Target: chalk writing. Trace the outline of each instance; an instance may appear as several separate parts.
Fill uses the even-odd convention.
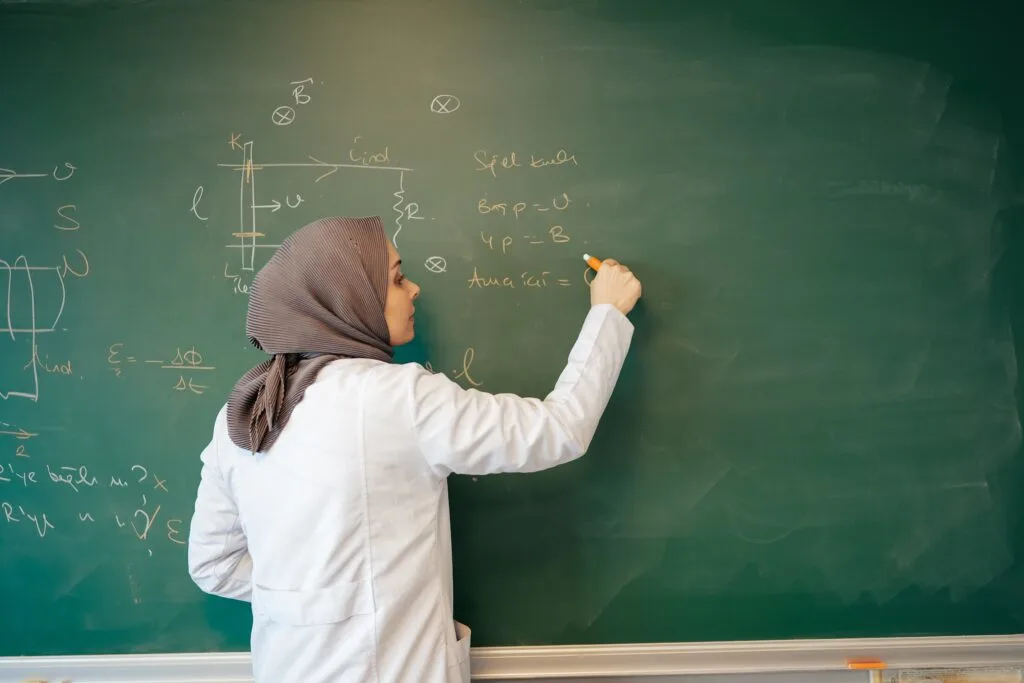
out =
[[[253,153],[254,145],[252,140],[242,141],[240,134],[231,133],[230,148],[242,151],[241,163],[221,163],[217,165],[239,172],[239,226],[230,234],[239,241],[224,247],[239,250],[241,261],[237,268],[239,273],[256,271],[256,255],[258,250],[275,249],[281,245],[268,239],[257,216],[258,211],[276,212],[284,206],[294,209],[306,201],[300,193],[285,195],[283,205],[280,199],[257,201],[256,179],[259,175],[270,170],[301,169],[314,169],[318,174],[313,180],[314,185],[343,169],[398,173],[398,190],[393,193],[396,229],[391,239],[397,243],[397,236],[403,226],[403,221],[424,220],[419,204],[405,200],[405,174],[413,169],[391,165],[392,153],[387,145],[370,148],[360,143],[360,136],[354,138],[345,161],[338,163],[327,162],[308,154],[309,162],[264,163],[255,161]],[[298,81],[297,104],[304,104],[309,95],[305,94],[306,81]],[[225,279],[231,280],[238,293],[246,293],[247,286],[235,280],[236,276],[225,271]],[[289,107],[290,112],[282,113],[294,117],[294,110]]]
[[[397,214],[395,221],[397,228],[392,237],[392,242],[398,249],[397,237],[403,228],[402,219],[411,220],[422,220],[426,217],[418,215],[419,211],[419,203],[411,202],[406,203],[404,196],[405,192],[404,181],[404,171],[400,171],[399,178],[399,189],[392,194],[396,198],[396,202],[391,207]]]
[[[149,504],[145,496],[142,496],[142,505],[133,512],[133,515],[130,523],[139,540],[146,540],[150,530],[161,510],[161,505],[156,505],[152,511],[148,511],[144,508]],[[139,525],[135,524],[139,521]]]
[[[175,355],[172,360],[156,359],[145,360],[144,363],[164,369],[179,369],[186,368],[190,370],[203,371],[215,370],[214,366],[204,365],[203,355],[193,345],[182,352],[182,347],[176,347]],[[122,363],[121,354],[124,344],[119,341],[109,346],[107,360],[110,365],[117,366]],[[136,363],[137,359],[133,356],[124,356],[123,363]]]
[[[440,256],[432,256],[425,259],[424,266],[427,271],[431,273],[440,274],[447,271],[447,260]]]
[[[552,242],[558,244],[570,242],[570,236],[564,232],[564,228],[560,225],[553,225],[548,231],[549,238]]]
[[[72,176],[77,167],[72,164],[65,162],[62,166],[55,166],[51,172],[43,173],[31,173],[19,172],[12,169],[4,168],[0,168],[0,186],[11,180],[19,179],[40,178],[50,177],[59,182],[66,181]]]
[[[224,278],[232,281],[233,287],[233,293],[249,295],[249,284],[243,280],[241,275],[235,273],[229,272],[229,265],[225,262],[224,271]]]
[[[570,162],[574,166],[578,165],[574,154],[570,154],[563,149],[559,149],[556,153],[553,158],[548,159],[531,155],[530,166],[533,168],[540,168],[546,166],[559,166]]]
[[[90,476],[86,467],[82,466],[77,468],[66,466],[60,467],[58,471],[53,471],[48,463],[46,467],[50,480],[56,483],[64,483],[76,493],[80,491],[80,486],[84,486],[91,487],[96,485],[97,481],[95,477]]]
[[[40,370],[45,374],[72,375],[71,361],[51,364],[40,358],[37,338],[43,334],[56,332],[67,301],[67,279],[69,275],[79,278],[89,275],[89,258],[79,249],[75,249],[77,256],[70,259],[67,254],[63,255],[61,264],[56,266],[32,266],[25,255],[20,255],[11,262],[0,258],[0,273],[6,274],[6,283],[0,282],[0,287],[6,287],[5,315],[6,327],[0,331],[16,343],[19,336],[28,336],[29,358],[20,362],[15,372],[8,376],[17,378],[15,387],[0,386],[0,399],[23,398],[37,403],[40,398]],[[50,172],[21,172],[7,168],[0,168],[0,186],[14,180],[50,178],[59,183],[68,181],[78,168],[69,161],[53,167]],[[58,231],[68,233],[80,231],[81,224],[76,216],[78,209],[76,204],[67,203],[56,207],[57,221],[52,225]],[[37,287],[36,278],[54,278],[58,287]],[[4,351],[0,355],[7,362],[18,362],[18,354]],[[48,292],[46,299],[37,300],[37,292]]]
[[[142,463],[121,471],[93,472],[91,466],[80,464],[43,464],[40,469],[9,462],[0,462],[0,518],[5,524],[0,525],[0,534],[7,533],[4,529],[11,527],[13,533],[28,533],[44,540],[54,528],[67,535],[70,523],[76,526],[86,523],[103,528],[102,519],[107,519],[111,529],[125,529],[132,542],[142,542],[142,549],[152,556],[151,540],[165,538],[169,546],[183,545],[187,529],[183,527],[181,514],[166,520],[165,504],[151,497],[168,493],[168,481]],[[3,500],[8,495],[18,495],[18,490],[51,486],[64,494],[41,494],[51,501],[54,495],[73,496],[77,502],[76,508],[55,516],[49,510],[34,508],[10,498]],[[111,489],[136,490],[134,504],[128,500],[112,502],[98,499],[90,492]],[[104,509],[102,516],[88,506],[99,503]]]
[[[189,391],[195,394],[202,394],[207,387],[207,385],[201,385],[194,383],[193,378],[189,377],[186,383],[184,376],[179,376],[179,379],[174,388],[177,391]]]
[[[185,545],[186,541],[181,537],[185,534],[181,517],[166,518],[167,514],[161,515],[164,511],[164,506],[156,502],[151,502],[144,493],[140,500],[128,514],[116,512],[111,515],[114,528],[127,531],[127,537],[134,542],[140,542],[149,556],[154,555],[149,543],[155,538],[165,537],[169,543],[176,545]]]
[[[379,165],[385,165],[390,164],[389,147],[385,145],[382,150],[373,151],[359,150],[359,142],[363,136],[356,136],[353,140],[353,147],[349,149],[349,157],[352,162],[362,166]]]
[[[522,235],[522,239],[529,245],[556,244],[563,244],[570,241],[570,237],[561,225],[556,225],[549,228],[546,235],[542,238],[535,235]],[[515,240],[510,234],[501,235],[496,244],[494,235],[481,231],[480,236],[482,242],[491,250],[500,250],[504,255],[509,252]]]
[[[179,376],[173,387],[175,391],[189,391],[201,395],[207,386],[195,383],[191,375],[192,372],[206,372],[216,370],[215,366],[206,364],[202,355],[194,345],[190,347],[176,347],[175,354],[171,360],[161,359],[144,359],[141,364],[159,369],[179,371]],[[137,356],[123,354],[124,342],[115,342],[107,348],[107,359],[108,369],[117,377],[121,377],[128,368],[140,364]]]
[[[299,81],[293,81],[289,84],[296,86],[292,91],[292,95],[296,105],[303,105],[308,104],[311,100],[311,96],[304,94],[306,87],[313,84],[313,78],[307,78]]]
[[[16,484],[20,481],[22,487],[27,487],[31,484],[39,484],[36,471],[21,470],[12,463],[0,464],[0,483],[12,483]]]
[[[207,221],[208,217],[200,216],[198,209],[199,205],[204,193],[204,189],[202,185],[199,185],[195,191],[192,200],[192,205],[190,210],[196,218],[202,221]]]
[[[9,523],[17,523],[30,522],[35,531],[40,538],[45,538],[47,531],[55,528],[45,513],[41,514],[27,511],[23,506],[19,505],[16,506],[6,501],[0,502],[0,513],[2,513],[3,521]]]
[[[65,221],[64,224],[55,224],[54,228],[63,231],[77,231],[81,226],[78,220],[69,215],[77,210],[77,206],[73,204],[68,204],[62,206],[57,209],[57,214]]]
[[[572,286],[569,278],[551,278],[552,273],[548,271],[533,272],[525,271],[516,278],[507,275],[499,276],[488,276],[480,275],[477,267],[474,267],[472,276],[467,280],[467,288],[472,289],[500,288],[511,289],[521,288],[530,289],[543,289],[552,284],[563,287]]]
[[[67,255],[63,255],[63,263],[59,270],[62,281],[69,274],[79,278],[85,278],[90,272],[90,265],[87,256],[80,249],[75,249],[78,257],[75,261],[75,267],[72,267]]]
[[[513,279],[507,276],[503,277],[487,277],[479,275],[477,267],[474,267],[472,276],[468,281],[468,288],[485,288],[490,287],[515,288],[515,283]]]
[[[52,483],[64,486],[77,493],[86,488],[103,487],[100,483],[100,478],[90,473],[88,466],[82,465],[65,465],[53,466],[45,464],[45,475]],[[133,465],[130,470],[137,478],[134,483],[118,474],[111,474],[107,488],[125,488],[144,484],[143,489],[168,492],[167,481],[151,473],[143,465]],[[17,468],[12,463],[0,464],[0,480],[5,476],[13,476],[22,477],[25,484],[40,483],[36,472]]]
[[[78,168],[71,163],[65,162],[62,168],[58,166],[53,169],[52,173],[52,177],[59,182],[68,180]]]
[[[254,205],[250,208],[255,209],[268,210],[272,213],[276,212],[282,208],[281,201],[274,199],[267,204]],[[290,195],[285,195],[285,204],[290,208],[296,208],[301,205],[304,201],[300,194],[296,194],[294,201]],[[233,236],[239,236],[236,232]]]
[[[547,287],[547,278],[551,273],[547,271],[544,271],[539,274],[532,274],[525,272],[520,275],[521,279],[525,287]]]
[[[34,363],[45,372],[49,374],[58,374],[68,376],[73,374],[71,361],[58,362],[51,365],[48,358],[44,359],[39,358],[38,350],[38,346],[34,345],[33,348],[32,359],[25,365],[23,369],[28,369]]]
[[[35,471],[31,471],[27,472],[16,472],[15,475],[21,481],[23,486],[27,488],[29,484],[37,484],[38,482]]]
[[[578,165],[575,155],[562,148],[557,150],[552,157],[539,156],[531,154],[528,161],[521,157],[514,151],[504,154],[489,154],[487,150],[479,149],[474,152],[473,157],[477,164],[476,171],[490,173],[492,177],[496,178],[499,170],[510,171],[514,169],[525,168],[537,169],[549,166],[560,166],[565,164]]]
[[[185,541],[180,539],[181,532],[180,528],[183,523],[181,519],[174,518],[176,519],[170,519],[166,522],[167,536],[171,542],[181,545],[185,545]]]
[[[474,380],[470,373],[471,366],[475,357],[475,351],[472,347],[468,347],[464,353],[461,370],[452,371],[456,380],[463,378],[473,386],[480,386],[484,383]]]
[[[500,249],[502,253],[507,253],[513,242],[513,239],[510,235],[506,235],[501,238],[500,245]],[[485,232],[481,231],[480,236],[483,243],[493,250],[495,249],[494,239],[493,235],[485,234]]]
[[[575,240],[571,229],[566,229],[566,216],[576,201],[565,191],[556,191],[549,195],[517,196],[510,193],[487,193],[474,199],[477,214],[484,217],[490,227],[480,231],[480,240],[487,250],[516,258],[515,252],[521,248],[529,250],[547,245],[565,245]],[[534,170],[578,166],[577,155],[572,151],[563,147],[547,153],[513,150],[494,153],[485,149],[477,149],[472,156],[475,162],[474,171],[486,173],[496,179],[500,173],[527,172]],[[550,270],[535,270],[523,271],[516,276],[509,272],[499,273],[481,273],[479,268],[474,265],[472,274],[466,281],[468,289],[495,289],[532,291],[572,287],[572,280]],[[518,227],[511,229],[507,227],[495,228],[494,225],[509,226],[514,224]],[[539,216],[543,226],[534,226]],[[563,176],[553,176],[560,183]]]
[[[295,110],[291,106],[283,105],[276,108],[273,112],[271,117],[272,121],[275,125],[282,126],[290,125],[294,121],[296,114]]]
[[[0,399],[6,400],[16,397],[36,402],[40,399],[40,365],[38,353],[38,337],[43,334],[56,333],[67,302],[67,280],[69,275],[79,278],[85,278],[90,272],[88,257],[80,250],[76,249],[77,257],[70,260],[67,254],[63,255],[63,263],[57,266],[32,266],[24,255],[18,256],[12,263],[0,258],[0,277],[6,274],[6,284],[0,278],[0,288],[6,286],[5,314],[0,314],[6,322],[6,326],[0,329],[0,333],[16,341],[21,334],[28,337],[30,353],[27,362],[23,360],[16,366],[18,371],[11,375],[21,375],[23,384],[15,388],[0,387]],[[46,290],[56,294],[48,300],[37,299],[37,292],[42,291],[37,285],[36,280],[41,277],[48,277],[56,281],[56,288]],[[2,352],[0,358],[8,362],[17,361],[14,353]]]
[[[39,435],[37,433],[33,433],[26,430],[22,427],[17,427],[9,423],[4,422],[0,422],[0,436],[6,436],[15,438],[19,440],[27,440]]]
[[[449,94],[441,94],[434,97],[430,105],[431,112],[438,114],[449,114],[454,112],[459,109],[461,105],[461,101],[457,96]]]
[[[565,192],[546,203],[532,203],[520,200],[491,202],[485,197],[481,198],[477,201],[477,209],[479,214],[495,214],[501,216],[511,216],[517,219],[524,211],[531,210],[536,212],[561,211],[567,210],[572,201]]]
[[[294,106],[303,106],[308,104],[311,100],[311,96],[305,92],[308,87],[313,85],[313,78],[308,78],[298,81],[293,81],[289,84],[295,86],[291,91]],[[290,105],[280,105],[272,112],[271,119],[274,124],[280,126],[287,126],[294,122],[296,115],[296,111],[294,107]]]
[[[112,530],[126,530],[133,543],[141,543],[151,557],[153,548],[147,546],[156,537],[165,537],[168,543],[179,546],[186,544],[184,524],[181,518],[162,519],[164,510],[162,505],[144,501],[128,513],[113,512],[106,518]],[[62,527],[61,534],[67,534],[66,523],[96,525],[100,523],[90,510],[80,509],[65,516],[51,519],[49,514],[12,501],[0,501],[0,520],[5,528],[11,528],[14,534],[19,530],[39,539],[46,539],[49,532]]]
[[[461,368],[451,369],[452,380],[464,380],[471,386],[475,387],[482,386],[483,382],[475,379],[471,373],[472,366],[475,359],[476,350],[472,347],[467,347],[463,353]],[[440,371],[434,369],[429,361],[424,364],[424,368],[430,372],[435,374]]]
[[[488,160],[486,150],[477,150],[474,154],[474,158],[478,164],[477,171],[489,172],[493,177],[497,178],[497,171],[499,168],[508,170],[521,167],[515,152],[505,155],[491,155]]]

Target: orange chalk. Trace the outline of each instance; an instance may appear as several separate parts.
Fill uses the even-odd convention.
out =
[[[852,670],[870,670],[885,669],[886,665],[884,661],[867,659],[863,660],[851,659],[847,659],[847,667]]]
[[[585,253],[583,256],[584,261],[595,271],[599,270],[602,264],[601,260],[597,258]]]

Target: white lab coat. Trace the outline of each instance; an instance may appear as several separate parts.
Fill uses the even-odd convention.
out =
[[[544,400],[464,389],[443,374],[434,374],[415,364],[394,364],[362,359],[335,360],[323,369],[268,453],[252,455],[230,442],[224,409],[217,416],[212,440],[201,454],[202,470],[188,544],[190,577],[207,593],[252,602],[251,651],[255,683],[467,683],[470,679],[470,630],[454,620],[447,476],[451,473],[476,474],[538,471],[576,459],[586,451],[616,383],[632,337],[633,325],[611,304],[592,307],[554,389]]]

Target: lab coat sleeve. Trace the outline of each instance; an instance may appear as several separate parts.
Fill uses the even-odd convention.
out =
[[[493,394],[474,389],[465,389],[444,375],[422,371],[415,380],[411,402],[414,431],[424,458],[438,473],[479,474],[540,471],[576,459],[586,452],[614,388],[631,342],[634,327],[618,309],[608,304],[591,308],[554,388],[543,400],[507,394]]]
[[[252,559],[248,551],[247,540],[240,525],[238,512],[227,484],[222,477],[218,461],[218,445],[216,436],[201,454],[202,465],[200,482],[188,540],[188,565],[190,575],[199,588],[208,593],[228,598],[251,601]]]

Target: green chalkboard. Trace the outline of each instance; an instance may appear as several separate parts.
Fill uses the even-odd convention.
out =
[[[0,288],[0,467],[0,655],[242,650],[248,647],[248,605],[203,596],[187,577],[185,545],[202,450],[234,379],[261,358],[243,336],[247,284],[287,232],[323,214],[382,215],[422,293],[420,338],[400,354],[483,390],[542,395],[552,387],[589,302],[582,252],[627,261],[645,282],[633,350],[592,450],[583,460],[547,473],[452,479],[457,617],[474,627],[474,645],[509,645],[1024,632],[1024,543],[1018,360],[1024,328],[1019,162],[1024,130],[1020,13],[967,0],[924,9],[911,2],[558,0],[274,2],[0,2]]]

